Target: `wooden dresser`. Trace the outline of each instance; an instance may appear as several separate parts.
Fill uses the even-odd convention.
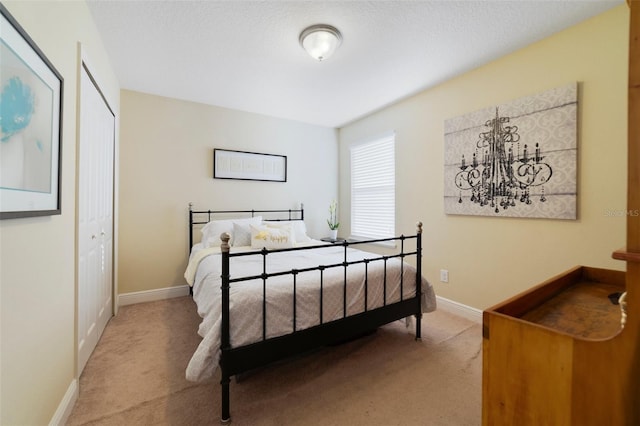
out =
[[[640,425],[640,216],[627,215],[627,247],[615,252],[612,257],[626,262],[626,273],[580,266],[568,271],[483,312],[483,426],[510,425],[580,425]],[[640,210],[640,0],[628,0],[631,13],[629,54],[628,183],[627,206],[632,213]],[[622,328],[620,307],[608,301],[609,294],[627,291],[627,320]]]

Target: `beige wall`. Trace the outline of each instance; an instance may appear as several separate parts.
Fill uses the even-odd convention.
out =
[[[410,232],[418,219],[424,222],[424,249],[423,270],[439,295],[479,309],[483,309],[571,267],[579,264],[624,270],[624,264],[611,259],[611,252],[625,245],[625,217],[607,217],[607,211],[623,211],[626,206],[626,151],[628,39],[628,7],[624,5],[526,48],[425,91],[340,129],[340,201],[342,206],[349,206],[349,145],[388,130],[396,130],[397,176],[397,232]],[[478,217],[445,215],[443,209],[443,123],[445,119],[567,84],[579,81],[578,221]],[[439,269],[449,269],[449,284],[440,284]],[[344,210],[341,219],[347,233],[349,212]]]
[[[186,266],[188,247],[188,203],[193,201],[195,209],[261,209],[298,208],[300,202],[304,203],[306,222],[310,236],[322,237],[329,231],[325,223],[329,202],[337,196],[338,150],[336,130],[244,112],[128,91],[122,91],[122,108],[120,160],[119,294],[128,293],[186,284],[183,277]],[[213,179],[213,148],[217,148],[286,155],[288,163],[287,183]]]
[[[30,2],[2,1],[5,6],[21,25],[62,75],[64,79],[62,142],[62,214],[58,216],[6,220],[0,221],[0,302],[1,330],[0,424],[40,425],[49,423],[68,389],[75,388],[75,245],[76,131],[78,64],[78,42],[82,43],[103,83],[103,89],[118,115],[119,87],[85,2]]]

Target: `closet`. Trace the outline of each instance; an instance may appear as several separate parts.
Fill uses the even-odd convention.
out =
[[[640,216],[634,213],[640,210],[640,0],[628,0],[630,11],[629,64],[628,139],[627,237],[626,246],[612,254],[613,258],[626,262],[626,272],[580,266],[550,279],[527,291],[484,311],[483,316],[483,425],[630,425],[640,425]],[[621,307],[610,302],[607,296],[626,291],[626,320],[623,325]]]
[[[78,162],[77,265],[78,270],[77,315],[77,373],[80,374],[113,313],[113,294],[114,290],[113,267],[114,250],[113,243],[114,215],[114,195],[115,117],[84,61],[81,66]]]

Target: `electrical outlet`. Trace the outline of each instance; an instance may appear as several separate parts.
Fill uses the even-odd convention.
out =
[[[448,270],[444,269],[441,269],[440,272],[440,281],[444,283],[448,283],[449,279]]]

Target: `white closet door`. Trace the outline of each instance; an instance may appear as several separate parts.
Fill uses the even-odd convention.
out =
[[[81,74],[79,163],[78,204],[78,350],[78,375],[81,373],[113,312],[112,300],[113,296],[113,217],[115,118],[85,67],[83,65]]]

